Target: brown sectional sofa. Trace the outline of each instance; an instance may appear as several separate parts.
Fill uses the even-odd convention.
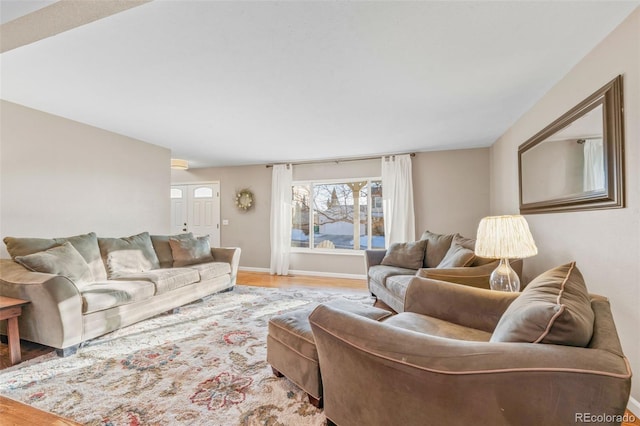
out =
[[[177,236],[150,236],[147,232],[124,238],[99,238],[93,233],[66,238],[49,239],[31,238],[4,238],[11,259],[0,259],[0,296],[30,300],[19,320],[20,338],[56,348],[59,355],[63,356],[75,353],[80,343],[218,292],[232,289],[235,284],[240,256],[240,248],[209,248],[207,238],[195,238],[190,233]],[[0,334],[6,334],[6,324],[0,324]]]
[[[489,289],[489,278],[492,271],[498,266],[499,260],[482,258],[474,255],[475,240],[466,238],[458,234],[443,235],[425,231],[419,241],[392,245],[388,250],[365,250],[365,266],[367,270],[367,280],[369,292],[397,312],[404,312],[406,290],[411,280],[416,276],[482,288]],[[520,277],[522,276],[522,259],[517,259],[509,263]]]
[[[584,280],[574,262],[548,271],[532,281],[521,293],[494,291],[418,277],[411,278],[404,312],[376,321],[354,314],[335,306],[321,305],[308,317],[317,349],[324,390],[324,411],[329,424],[350,425],[531,425],[566,425],[580,423],[583,416],[596,413],[603,418],[598,424],[620,424],[630,395],[632,373],[620,343],[608,300],[604,297],[588,293]]]

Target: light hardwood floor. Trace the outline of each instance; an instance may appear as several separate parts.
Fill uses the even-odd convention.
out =
[[[358,289],[363,291],[367,290],[365,279],[347,279],[305,276],[272,276],[266,273],[240,271],[238,275],[238,285],[245,285],[280,288],[291,287],[313,287]],[[0,422],[2,426],[54,425],[59,426],[76,425],[77,423],[31,407],[4,397],[0,396]],[[38,345],[23,342],[22,349],[22,360],[31,359],[52,351],[52,349]],[[8,367],[8,349],[6,344],[0,344],[0,370]],[[640,426],[640,418],[636,417],[634,423],[623,423],[622,426]]]
[[[238,275],[238,283],[245,285],[280,288],[289,287],[313,287],[336,288],[347,288],[352,289],[367,290],[366,280],[360,279],[331,278],[314,276],[298,275],[279,276],[261,272],[256,272],[240,271]]]

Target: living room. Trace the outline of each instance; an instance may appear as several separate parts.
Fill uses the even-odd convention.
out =
[[[64,66],[37,72],[49,58],[41,52],[72,51],[83,42],[72,38],[74,29],[3,52],[0,151],[0,235],[5,236],[49,238],[95,232],[98,236],[113,237],[133,235],[147,230],[151,234],[169,234],[171,210],[167,192],[172,185],[201,182],[220,182],[220,213],[221,219],[220,246],[241,248],[240,271],[269,274],[271,253],[270,228],[272,169],[270,165],[293,162],[293,181],[349,179],[380,177],[381,160],[370,157],[413,152],[412,168],[416,238],[425,230],[475,237],[479,221],[485,216],[520,213],[518,147],[618,75],[623,75],[625,208],[525,215],[539,251],[537,255],[524,260],[523,281],[529,281],[553,267],[576,260],[590,292],[608,297],[622,345],[633,371],[640,371],[640,263],[640,222],[638,218],[640,110],[640,12],[636,2],[618,2],[607,7],[620,7],[616,14],[607,15],[610,27],[588,46],[561,52],[574,57],[536,86],[538,91],[525,104],[511,105],[509,97],[519,95],[519,87],[506,78],[498,93],[479,89],[468,98],[485,97],[493,108],[470,115],[469,122],[459,122],[468,105],[442,106],[448,115],[431,122],[452,128],[465,128],[450,145],[424,137],[417,146],[401,145],[404,131],[397,131],[398,142],[389,139],[387,149],[373,148],[367,143],[328,143],[321,154],[272,157],[278,135],[268,134],[269,122],[236,120],[233,125],[259,127],[267,142],[256,141],[252,149],[244,148],[246,158],[262,153],[263,160],[225,161],[226,147],[238,143],[232,135],[220,133],[198,143],[213,146],[207,158],[169,148],[159,141],[189,139],[190,131],[171,134],[158,130],[157,139],[117,130],[137,121],[128,117],[124,104],[137,104],[135,87],[122,80],[113,84],[109,74],[115,65],[109,61],[99,64],[104,69],[102,90],[124,87],[120,106],[102,98],[103,92],[95,92],[95,103],[110,111],[104,122],[113,121],[113,127],[94,123],[91,111],[82,116],[82,105],[48,103],[50,99],[64,100],[72,96],[63,83],[69,78],[81,80],[88,76]],[[291,274],[356,279],[365,278],[363,253],[339,255],[294,249],[289,258]],[[542,57],[524,47],[520,51],[498,52],[505,60],[493,69],[482,69],[484,77],[509,66],[511,60]],[[253,208],[245,212],[236,207],[235,193],[247,187],[255,195]],[[155,2],[141,2],[136,7],[85,25],[86,29],[127,13],[143,14]],[[391,120],[390,128],[404,126],[402,106],[396,115],[383,108],[378,118]],[[640,415],[640,387],[633,381],[628,409]],[[182,172],[167,167],[174,157],[189,159],[190,168]],[[206,111],[191,111],[192,117],[182,123],[213,121]],[[471,2],[465,5],[471,19],[487,2]],[[268,92],[255,100],[265,111],[272,107]],[[321,133],[322,123],[332,129],[325,118],[309,127],[310,133]],[[240,108],[255,87],[251,86],[230,109]],[[303,147],[317,147],[319,138],[294,141]],[[474,139],[474,133],[489,135],[485,127],[496,132],[493,140]],[[158,69],[142,67],[133,74],[142,78]],[[168,76],[179,79],[188,91],[189,73]],[[451,68],[461,81],[474,71]],[[171,104],[159,87],[156,104]],[[543,64],[532,62],[529,79],[537,79],[536,69]],[[388,61],[412,62],[399,53]],[[38,96],[38,85],[47,85],[47,96]],[[374,136],[367,132],[353,137],[359,141]],[[158,121],[171,121],[172,115],[159,115]],[[5,247],[0,248],[0,258],[9,258]],[[526,7],[525,2],[514,2],[511,7]],[[403,99],[409,109],[415,99]],[[3,19],[2,36],[9,30]],[[493,115],[505,121],[495,125]],[[154,127],[142,121],[139,128]],[[471,63],[478,58],[467,52]],[[29,56],[29,49],[42,48]],[[150,107],[146,100],[139,109]],[[284,7],[285,3],[274,3],[274,7]],[[329,88],[333,96],[339,89]],[[395,129],[386,135],[392,139]],[[30,78],[34,89],[28,90]]]

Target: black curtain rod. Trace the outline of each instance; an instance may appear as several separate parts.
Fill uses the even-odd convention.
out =
[[[373,156],[368,157],[350,158],[319,160],[301,162],[283,163],[267,164],[266,167],[271,168],[275,165],[279,164],[283,164],[300,165],[309,164],[332,163],[338,163],[354,161],[362,161],[367,160],[378,159],[386,157],[392,157],[398,155],[406,155],[406,153],[402,154],[392,154]],[[411,157],[415,157],[416,153],[407,153]]]

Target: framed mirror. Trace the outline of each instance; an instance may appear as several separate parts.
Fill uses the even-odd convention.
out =
[[[624,207],[624,144],[622,75],[613,80],[566,113],[521,145],[518,150],[520,213],[525,214],[615,208]]]

